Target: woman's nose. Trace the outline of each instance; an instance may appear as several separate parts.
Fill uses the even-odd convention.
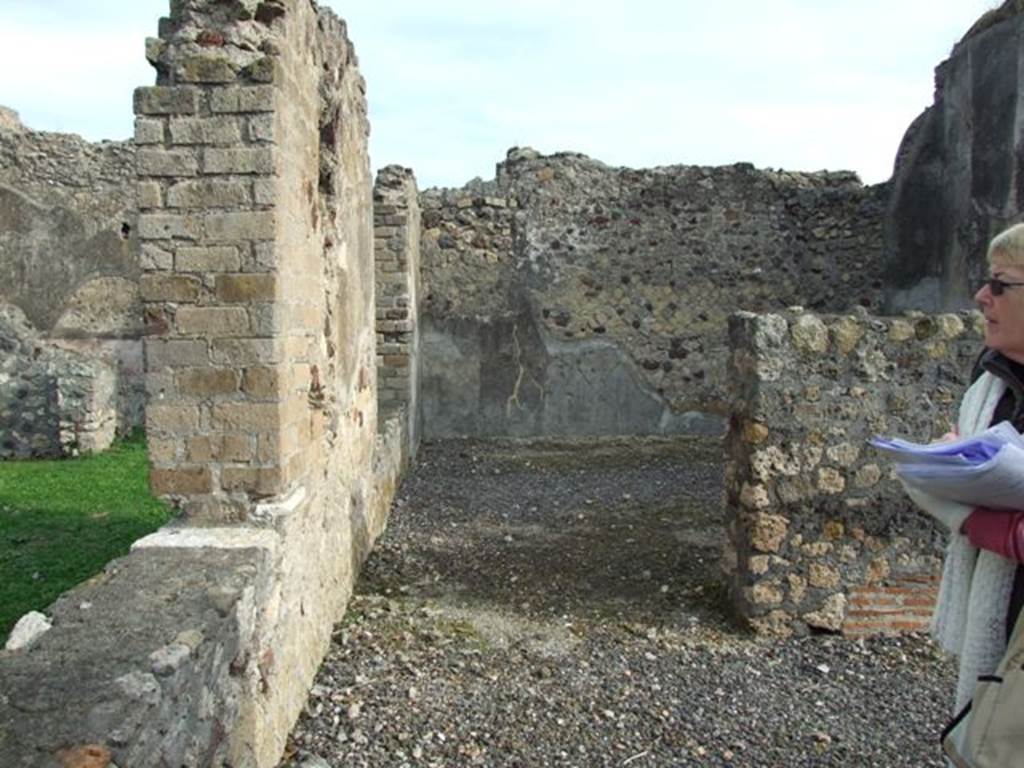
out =
[[[989,303],[992,297],[991,290],[986,282],[975,294],[974,297],[975,302],[981,305]]]

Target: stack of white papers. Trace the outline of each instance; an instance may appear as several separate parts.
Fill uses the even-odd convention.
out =
[[[919,444],[900,439],[874,438],[869,443],[889,454],[896,464],[896,473],[904,483],[934,496],[975,506],[1024,510],[1024,439],[1009,422],[1004,421],[975,436],[950,442]]]

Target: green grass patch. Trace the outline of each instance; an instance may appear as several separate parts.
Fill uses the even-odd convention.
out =
[[[148,464],[145,440],[141,430],[129,439],[117,442],[105,453],[72,459],[12,461],[0,462],[0,642],[6,637],[16,620],[27,611],[43,609],[66,590],[98,573],[109,560],[127,553],[132,542],[156,529],[171,517],[171,508],[151,495],[148,485]]]

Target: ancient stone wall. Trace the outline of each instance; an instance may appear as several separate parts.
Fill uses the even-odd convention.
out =
[[[887,307],[891,312],[913,307],[927,311],[955,310],[972,305],[972,295],[987,269],[984,256],[989,240],[1008,225],[1019,222],[1024,204],[1024,171],[1017,159],[1021,156],[1024,112],[1019,96],[1024,73],[1024,17],[1016,0],[1008,0],[1002,7],[985,15],[935,70],[935,102],[912,123],[903,138],[891,184],[892,195],[886,219],[886,244],[885,248]]]
[[[715,431],[727,409],[725,320],[735,309],[765,310],[798,303],[822,311],[878,306],[881,296],[882,215],[885,187],[863,187],[852,173],[779,173],[743,165],[715,168],[678,166],[645,170],[613,169],[578,154],[542,156],[530,150],[512,150],[492,182],[474,182],[460,190],[427,190],[423,194],[423,410],[426,434],[492,434],[533,435],[656,434]]]
[[[420,295],[420,241],[421,217],[415,178],[411,170],[389,165],[378,172],[374,192],[378,406],[381,420],[398,414],[405,421],[410,448],[414,453],[419,433],[420,334],[418,318]]]
[[[116,361],[93,355],[86,355],[45,342],[28,322],[19,308],[8,304],[0,304],[0,459],[56,458],[100,451],[110,446],[115,436],[117,424]]]
[[[729,320],[732,409],[727,440],[727,511],[730,527],[732,583],[736,605],[758,630],[772,633],[842,631],[849,634],[926,629],[929,620],[946,533],[908,501],[885,458],[865,443],[873,435],[899,436],[920,441],[937,438],[951,427],[982,339],[979,316],[972,313],[884,318],[863,313],[824,316],[796,310],[767,314],[738,313]]]
[[[82,351],[82,355],[116,360],[118,427],[122,433],[142,422],[144,391],[141,348],[142,314],[138,293],[139,264],[134,191],[134,145],[130,142],[89,143],[74,135],[34,131],[22,125],[14,112],[0,106],[0,260],[0,302],[19,307],[44,340],[59,340],[62,347]]]
[[[146,342],[151,485],[181,509],[182,520],[138,543],[127,560],[113,564],[104,581],[79,588],[56,606],[54,626],[26,652],[0,655],[0,761],[5,765],[39,764],[70,745],[98,742],[123,764],[275,766],[351,589],[358,567],[384,523],[390,500],[408,458],[408,444],[396,420],[377,430],[372,194],[367,148],[365,88],[344,23],[309,0],[206,2],[177,2],[146,51],[157,72],[157,86],[136,91],[139,225],[144,273],[139,284],[151,335]],[[105,622],[104,637],[132,636],[122,649],[105,642],[74,645],[92,616]],[[41,696],[65,700],[60,708],[33,705]],[[79,601],[104,608],[89,616]]]

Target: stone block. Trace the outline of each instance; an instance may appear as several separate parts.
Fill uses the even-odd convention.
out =
[[[235,336],[246,335],[249,331],[249,316],[245,309],[238,307],[182,307],[177,312],[175,318],[178,333],[185,336],[198,335],[212,337]]]
[[[169,130],[172,143],[180,145],[234,145],[242,142],[242,127],[239,118],[226,116],[205,118],[196,117],[188,118],[172,118],[169,122]]]
[[[811,627],[836,632],[841,629],[846,612],[846,597],[843,593],[828,596],[819,610],[804,614],[801,618]]]
[[[768,553],[778,552],[788,531],[789,521],[783,516],[762,513],[755,516],[750,524],[748,533],[751,546],[758,551]]]
[[[200,416],[198,407],[194,405],[168,405],[152,403],[146,408],[146,418],[147,430],[175,434],[193,432],[198,429]]]
[[[159,208],[163,206],[162,195],[162,189],[160,183],[153,181],[141,181],[136,186],[136,193],[138,206],[141,210]]]
[[[182,396],[206,397],[236,393],[239,388],[239,374],[232,369],[218,368],[203,368],[192,370],[186,370],[179,372],[176,378],[177,389]]]
[[[140,265],[143,270],[168,271],[172,269],[174,265],[174,257],[171,252],[158,246],[148,243],[143,243],[140,249]]]
[[[215,284],[215,295],[219,301],[227,303],[242,303],[265,302],[274,300],[278,281],[275,274],[237,274],[235,275],[218,275]]]
[[[258,205],[274,205],[277,200],[277,191],[276,180],[273,178],[258,178],[253,181],[253,200]]]
[[[286,483],[286,476],[283,467],[223,467],[221,474],[221,484],[224,491],[253,493],[264,496],[274,495],[283,491]]]
[[[245,271],[252,272],[267,272],[275,270],[278,266],[278,249],[276,243],[272,241],[256,242],[252,246],[252,253],[253,255],[251,263],[247,266]]]
[[[278,398],[283,395],[282,376],[278,369],[267,367],[252,367],[244,369],[242,377],[242,391],[251,397],[259,399]]]
[[[818,317],[808,314],[802,314],[794,322],[791,332],[794,346],[801,351],[812,354],[824,354],[828,348],[829,336],[825,325]]]
[[[138,218],[138,225],[139,237],[144,240],[161,240],[180,239],[195,240],[200,239],[202,223],[200,219],[190,215],[158,213],[141,213]]]
[[[200,295],[201,285],[200,281],[195,277],[173,274],[158,274],[144,274],[140,280],[140,294],[143,301],[154,302],[166,302],[189,303],[197,301]]]
[[[209,148],[205,150],[203,158],[203,174],[253,174],[268,175],[274,173],[274,150],[269,147],[243,147],[241,148]]]
[[[273,86],[262,85],[260,86],[244,86],[220,88],[210,92],[210,110],[215,113],[273,112],[275,99]]]
[[[284,359],[284,345],[281,340],[272,338],[228,338],[226,339],[215,339],[212,344],[211,358],[217,364],[241,367],[280,362]]]
[[[808,572],[808,582],[812,587],[819,588],[834,589],[839,585],[840,579],[840,574],[833,568],[827,565],[820,563],[811,563]]]
[[[250,462],[255,456],[255,439],[252,435],[230,434],[224,434],[221,439],[217,458],[222,461],[229,462]]]
[[[248,182],[236,180],[217,179],[186,180],[172,185],[167,192],[167,207],[200,209],[211,208],[236,208],[246,206],[250,203],[250,194]]]
[[[137,88],[134,93],[134,112],[139,115],[188,114],[195,114],[198,110],[200,103],[200,92],[198,88],[185,86],[179,87],[156,86]]]
[[[134,141],[136,145],[155,144],[162,144],[165,139],[164,128],[165,130],[165,122],[161,119],[155,119],[142,117],[138,117],[135,121]]]
[[[206,340],[175,340],[147,339],[144,344],[147,371],[153,372],[169,368],[193,367],[204,366],[209,363],[210,358]]]
[[[275,141],[274,130],[274,123],[275,121],[273,112],[252,116],[248,120],[248,137],[250,142],[267,143],[271,143]]]
[[[178,440],[170,437],[163,437],[155,435],[149,435],[147,438],[147,447],[150,460],[157,465],[167,465],[176,463],[178,460]]]
[[[153,493],[158,496],[182,496],[212,493],[212,477],[211,470],[207,467],[181,467],[172,469],[162,469],[152,468],[150,474],[150,484]]]
[[[180,272],[237,272],[241,267],[241,259],[238,248],[233,246],[216,246],[214,247],[183,247],[178,249],[174,255],[175,268]]]
[[[140,177],[150,176],[171,177],[184,177],[197,175],[199,168],[199,158],[197,152],[191,149],[169,149],[144,147],[138,149],[136,155],[136,166]]]
[[[276,432],[280,427],[281,423],[280,405],[276,403],[261,403],[228,402],[214,404],[212,417],[214,428],[231,431],[246,431],[268,433]]]
[[[207,240],[211,243],[234,243],[247,240],[272,240],[275,235],[275,217],[273,211],[254,211],[250,212],[237,212],[211,213],[206,215],[205,224],[205,233]]]
[[[190,463],[204,463],[213,461],[232,462],[247,462],[252,460],[255,454],[255,439],[247,435],[229,434],[227,435],[208,435],[196,436],[188,439],[185,444],[186,460]]]
[[[275,336],[289,331],[293,332],[303,325],[288,327],[281,305],[274,303],[256,303],[249,307],[250,322],[253,334],[257,336]]]

